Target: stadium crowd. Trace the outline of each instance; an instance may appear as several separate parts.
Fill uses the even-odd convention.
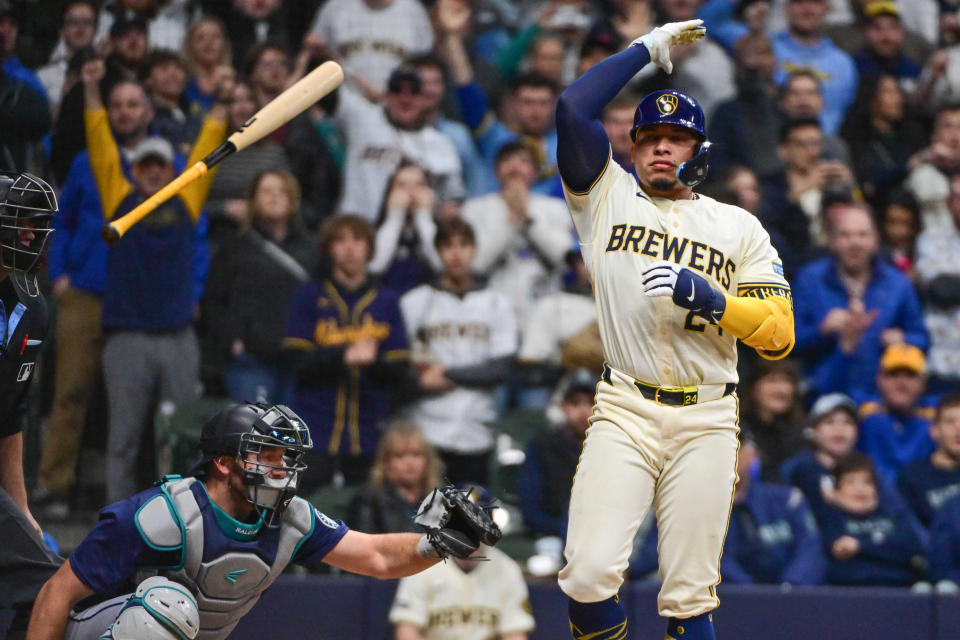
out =
[[[128,495],[174,467],[176,426],[209,407],[226,398],[288,404],[309,423],[314,444],[302,493],[334,500],[347,524],[367,532],[405,531],[421,498],[441,478],[487,487],[505,504],[510,532],[531,542],[514,548],[535,574],[557,570],[569,492],[603,359],[591,288],[562,195],[556,163],[555,102],[576,75],[661,23],[704,18],[708,39],[674,48],[671,76],[650,64],[606,110],[604,121],[614,160],[632,172],[630,131],[637,102],[647,91],[670,87],[695,95],[708,114],[711,176],[700,192],[754,213],[770,234],[793,290],[797,346],[786,360],[762,361],[749,349],[740,353],[741,446],[737,488],[722,567],[724,582],[903,586],[960,594],[960,3],[955,0],[113,0],[0,0],[0,140],[4,169],[34,172],[56,186],[60,201],[44,279],[55,308],[55,327],[34,392],[31,508],[41,526]],[[109,249],[99,229],[130,201],[151,194],[316,65],[330,58],[343,64],[347,80],[339,90],[243,152],[230,157],[181,200],[150,215],[139,232]],[[638,580],[656,575],[656,525],[647,521],[639,532],[629,574]],[[422,624],[425,612],[392,613],[400,626]],[[520,613],[508,618],[522,636],[530,622]],[[429,585],[412,583],[402,590],[411,598]]]

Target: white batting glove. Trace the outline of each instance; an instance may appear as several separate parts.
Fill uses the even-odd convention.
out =
[[[673,65],[670,59],[670,48],[675,45],[692,43],[704,37],[707,31],[702,25],[704,21],[697,19],[688,21],[669,23],[654,29],[648,33],[634,40],[630,46],[641,45],[645,46],[650,54],[651,60],[667,73],[672,73]]]
[[[676,286],[681,267],[674,263],[666,261],[658,261],[646,269],[642,274],[642,282],[645,294],[651,297],[672,296]]]

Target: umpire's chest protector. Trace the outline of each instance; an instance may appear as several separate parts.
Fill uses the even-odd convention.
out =
[[[284,513],[279,529],[263,529],[253,538],[244,542],[230,543],[231,538],[215,524],[216,531],[203,531],[213,521],[204,515],[191,487],[197,479],[187,478],[164,483],[161,493],[143,505],[137,512],[136,523],[143,538],[152,548],[162,551],[181,551],[181,566],[138,571],[137,582],[153,575],[163,575],[188,587],[196,597],[200,612],[200,630],[196,640],[218,640],[227,637],[242,616],[250,610],[291,561],[301,542],[312,533],[314,526],[313,508],[304,499],[294,498]],[[272,563],[265,562],[264,557],[273,557]]]
[[[0,285],[8,294],[11,290],[15,295],[3,296],[10,299],[16,299],[17,303],[9,309],[5,309],[6,321],[6,342],[0,334],[0,386],[5,392],[0,398],[0,437],[20,431],[23,406],[40,351],[46,334],[48,317],[46,302],[37,289],[32,276],[27,276],[21,272],[11,272],[10,276]]]

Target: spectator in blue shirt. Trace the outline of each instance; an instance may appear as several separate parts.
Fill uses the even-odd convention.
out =
[[[706,0],[699,8],[697,16],[703,20],[709,37],[725,48],[728,52],[732,53],[736,43],[749,34],[766,32],[771,0]]]
[[[562,397],[560,405],[565,422],[558,428],[540,433],[531,440],[526,449],[526,458],[518,473],[517,480],[517,493],[521,510],[529,532],[535,536],[554,536],[565,538],[567,526],[567,512],[571,486],[592,411],[593,397],[597,382],[597,375],[586,369],[575,369],[561,381]]]
[[[810,68],[816,71],[823,81],[825,108],[820,121],[824,132],[831,136],[836,134],[848,109],[855,97],[858,81],[856,66],[850,56],[837,47],[822,32],[825,17],[829,7],[829,0],[788,0],[786,10],[788,22],[788,30],[773,36],[774,53],[777,59],[777,81],[782,83],[792,71],[802,68]]]
[[[738,479],[724,551],[722,570],[724,582],[739,584],[759,583],[809,585],[822,584],[826,569],[826,560],[822,551],[819,533],[812,513],[800,489],[770,484],[760,481],[757,467],[760,461],[760,451],[750,431],[742,431],[737,467]]]
[[[801,490],[814,512],[819,517],[833,491],[832,473],[837,461],[854,451],[858,436],[855,401],[843,394],[835,393],[819,397],[810,410],[809,426],[806,431],[812,447],[787,459],[780,468],[782,481]]]
[[[945,504],[936,514],[931,531],[931,541],[928,555],[930,567],[930,577],[937,593],[955,595],[960,594],[960,496],[956,496]]]
[[[2,1],[0,5],[0,61],[2,61],[2,73],[24,84],[41,95],[46,105],[48,99],[44,85],[33,71],[26,67],[14,53],[18,38],[20,17],[12,2]]]
[[[883,500],[874,466],[869,457],[859,452],[855,452],[837,462],[834,474],[836,485],[832,504],[825,512],[820,523],[824,544],[829,554],[828,583],[838,585],[908,586],[918,580],[925,565],[923,544],[907,513]]]
[[[522,74],[513,80],[506,100],[512,117],[510,127],[498,118],[484,91],[476,81],[464,41],[470,22],[469,8],[459,12],[447,11],[441,6],[437,19],[441,48],[455,84],[464,122],[470,127],[487,169],[492,176],[497,152],[505,143],[517,140],[529,147],[537,163],[538,178],[532,189],[534,193],[559,196],[560,192],[556,158],[557,134],[553,124],[558,90],[550,81],[535,73]],[[485,184],[497,184],[488,179]]]
[[[913,284],[895,267],[879,257],[879,237],[869,206],[859,203],[835,204],[823,219],[830,256],[809,263],[798,272],[793,282],[796,332],[796,351],[805,361],[807,375],[816,394],[835,392],[869,395],[875,391],[875,377],[882,351],[887,345],[905,342],[926,350],[929,343],[919,299]]]
[[[935,412],[932,399],[924,396],[926,384],[925,369],[925,359],[921,350],[909,344],[895,344],[888,347],[884,352],[876,378],[880,394],[878,398],[868,400],[860,406],[859,415],[861,426],[858,449],[870,455],[876,464],[879,476],[889,484],[893,485],[900,470],[910,462],[927,458],[933,453],[935,446],[930,434],[931,423]]]
[[[907,466],[901,471],[898,481],[898,488],[914,512],[925,526],[930,527],[936,514],[943,505],[954,497],[960,495],[960,392],[953,392],[941,398],[937,406],[934,421],[930,428],[930,434],[936,445],[935,451],[927,458],[915,461]]]

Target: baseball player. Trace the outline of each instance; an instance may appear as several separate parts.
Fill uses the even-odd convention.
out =
[[[710,611],[719,606],[714,587],[720,582],[720,559],[732,501],[737,453],[737,338],[769,359],[784,358],[794,345],[791,297],[780,261],[759,221],[747,212],[691,191],[706,176],[709,144],[705,139],[703,112],[693,98],[673,90],[656,91],[642,99],[634,117],[632,156],[637,180],[611,160],[610,146],[601,122],[603,108],[641,68],[651,61],[670,73],[670,46],[697,41],[705,35],[701,20],[695,20],[658,27],[587,71],[562,94],[557,106],[558,160],[566,198],[595,289],[600,329],[607,365],[597,389],[596,403],[572,489],[565,554],[567,561],[558,582],[570,599],[571,628],[575,639],[616,640],[626,637],[626,617],[616,598],[636,531],[652,504],[659,526],[660,615],[668,618],[667,638],[714,639]]]
[[[314,567],[323,562],[348,571],[384,578],[406,576],[425,569],[446,556],[467,557],[483,544],[495,544],[501,534],[483,506],[472,503],[452,485],[429,493],[414,521],[426,528],[427,535],[408,533],[369,535],[350,530],[341,522],[330,519],[296,494],[306,452],[312,447],[308,427],[285,405],[235,404],[215,414],[203,427],[200,444],[202,456],[190,471],[197,477],[166,476],[152,488],[104,508],[99,523],[40,591],[28,631],[28,640],[136,638],[140,640],[219,640],[225,638],[291,561]],[[80,611],[70,611],[79,601],[99,594],[101,601]]]
[[[52,230],[51,221],[58,208],[56,196],[47,183],[31,174],[2,173],[0,177],[0,389],[4,390],[0,398],[0,539],[0,608],[14,607],[18,613],[7,637],[18,638],[25,632],[30,605],[43,584],[63,560],[44,546],[39,525],[28,510],[22,463],[23,430],[28,392],[38,356],[47,332],[47,305],[37,286],[36,273],[42,261],[45,247]]]

